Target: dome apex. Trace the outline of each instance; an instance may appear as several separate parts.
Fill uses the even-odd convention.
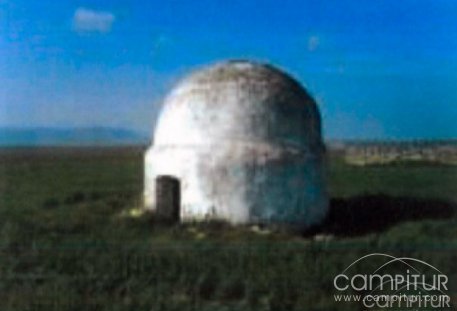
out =
[[[202,68],[190,74],[187,78],[183,80],[183,84],[188,83],[196,84],[228,82],[245,82],[261,84],[268,84],[273,85],[279,83],[285,83],[289,84],[289,87],[300,87],[299,83],[294,79],[279,69],[268,64],[254,61],[238,59],[219,62]]]

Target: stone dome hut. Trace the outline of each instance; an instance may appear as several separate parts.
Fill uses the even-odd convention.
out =
[[[249,61],[226,61],[195,71],[177,85],[165,100],[155,129],[152,146],[147,150],[145,158],[145,182],[144,197],[146,208],[160,212],[161,206],[158,201],[161,197],[168,196],[178,210],[173,212],[180,221],[208,220],[213,219],[224,220],[234,224],[260,223],[287,224],[304,228],[320,222],[327,214],[328,202],[323,170],[325,149],[322,141],[320,113],[314,100],[298,82],[280,70],[272,66]],[[167,192],[167,184],[161,184],[164,179],[173,181],[169,184],[174,190]]]

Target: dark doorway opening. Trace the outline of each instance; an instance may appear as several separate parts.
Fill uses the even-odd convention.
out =
[[[170,223],[175,223],[179,222],[180,215],[181,195],[180,182],[178,178],[171,176],[165,175],[161,175],[156,178],[156,214],[157,218],[163,221]]]

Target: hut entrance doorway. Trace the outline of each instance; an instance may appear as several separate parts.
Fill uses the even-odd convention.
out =
[[[180,215],[181,195],[181,191],[180,180],[173,176],[165,175],[161,175],[156,178],[156,214],[159,219],[165,221],[169,223],[175,223],[179,222]]]

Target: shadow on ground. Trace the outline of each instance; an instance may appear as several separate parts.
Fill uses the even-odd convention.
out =
[[[337,236],[357,236],[384,231],[400,223],[411,221],[451,219],[456,214],[457,208],[455,203],[440,200],[412,198],[408,197],[393,197],[385,195],[365,195],[348,198],[335,198],[331,200],[329,215],[323,224],[304,233],[305,235],[324,234],[331,234]]]

